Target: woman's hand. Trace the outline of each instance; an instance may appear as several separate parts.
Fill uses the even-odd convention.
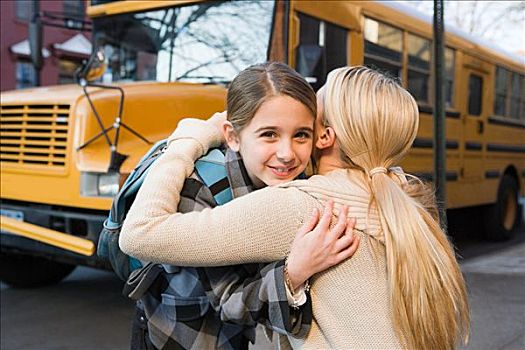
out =
[[[215,126],[219,132],[223,135],[223,128],[224,124],[227,120],[227,111],[222,111],[224,112],[218,112],[212,115],[208,120],[208,122]]]
[[[348,206],[344,206],[340,209],[338,219],[336,224],[331,230],[330,225],[334,204],[331,199],[325,206],[321,219],[319,221],[319,211],[316,209],[309,220],[299,229],[293,242],[290,253],[288,257],[287,272],[293,290],[295,290],[314,274],[325,270],[345,260],[354,254],[359,244],[359,237],[354,235],[352,231],[355,226],[355,219],[348,219]]]

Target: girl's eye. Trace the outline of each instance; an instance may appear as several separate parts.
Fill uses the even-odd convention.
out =
[[[295,137],[301,139],[307,139],[311,138],[311,137],[310,133],[302,131],[303,132],[299,132],[295,134]]]
[[[260,136],[266,138],[276,138],[277,136],[277,134],[275,132],[271,131],[265,131],[267,132],[263,132]]]

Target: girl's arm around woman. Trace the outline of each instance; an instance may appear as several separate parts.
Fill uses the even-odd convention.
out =
[[[127,215],[120,237],[120,246],[124,252],[142,260],[166,263],[183,266],[199,266],[230,265],[248,262],[269,262],[281,259],[286,255],[297,231],[315,207],[320,206],[313,198],[294,188],[266,188],[242,197],[225,205],[212,209],[184,214],[177,213],[181,190],[185,179],[192,173],[194,162],[208,151],[207,146],[220,144],[220,135],[213,125],[203,121],[187,120],[180,123],[178,128],[171,137],[168,148],[152,167]],[[178,135],[200,135],[194,138]],[[195,128],[191,133],[185,128]]]

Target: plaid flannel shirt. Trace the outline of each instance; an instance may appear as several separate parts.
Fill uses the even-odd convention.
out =
[[[304,305],[297,309],[289,306],[284,285],[284,260],[268,264],[250,264],[220,267],[199,268],[164,265],[145,294],[140,298],[139,307],[144,309],[147,319],[150,340],[158,349],[239,349],[246,346],[246,338],[254,343],[256,323],[260,323],[277,332],[302,337],[308,332],[312,319],[310,297]],[[184,183],[178,208],[179,212],[190,212],[216,206],[212,190],[203,184],[195,171]],[[229,185],[235,198],[251,192],[253,187],[242,161],[237,153],[227,150],[226,155],[226,164]],[[214,193],[218,193],[224,189],[213,188]]]

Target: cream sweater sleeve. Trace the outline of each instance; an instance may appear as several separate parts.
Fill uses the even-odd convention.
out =
[[[197,212],[182,214],[177,212],[180,194],[185,178],[192,173],[194,161],[207,151],[205,145],[193,138],[178,137],[172,141],[164,155],[153,165],[128,213],[120,235],[120,247],[126,253],[145,261],[151,261],[184,266],[213,266],[238,264],[250,262],[268,262],[277,260],[285,256],[297,230],[316,205],[316,200],[295,188],[268,188],[251,193],[222,206]]]

